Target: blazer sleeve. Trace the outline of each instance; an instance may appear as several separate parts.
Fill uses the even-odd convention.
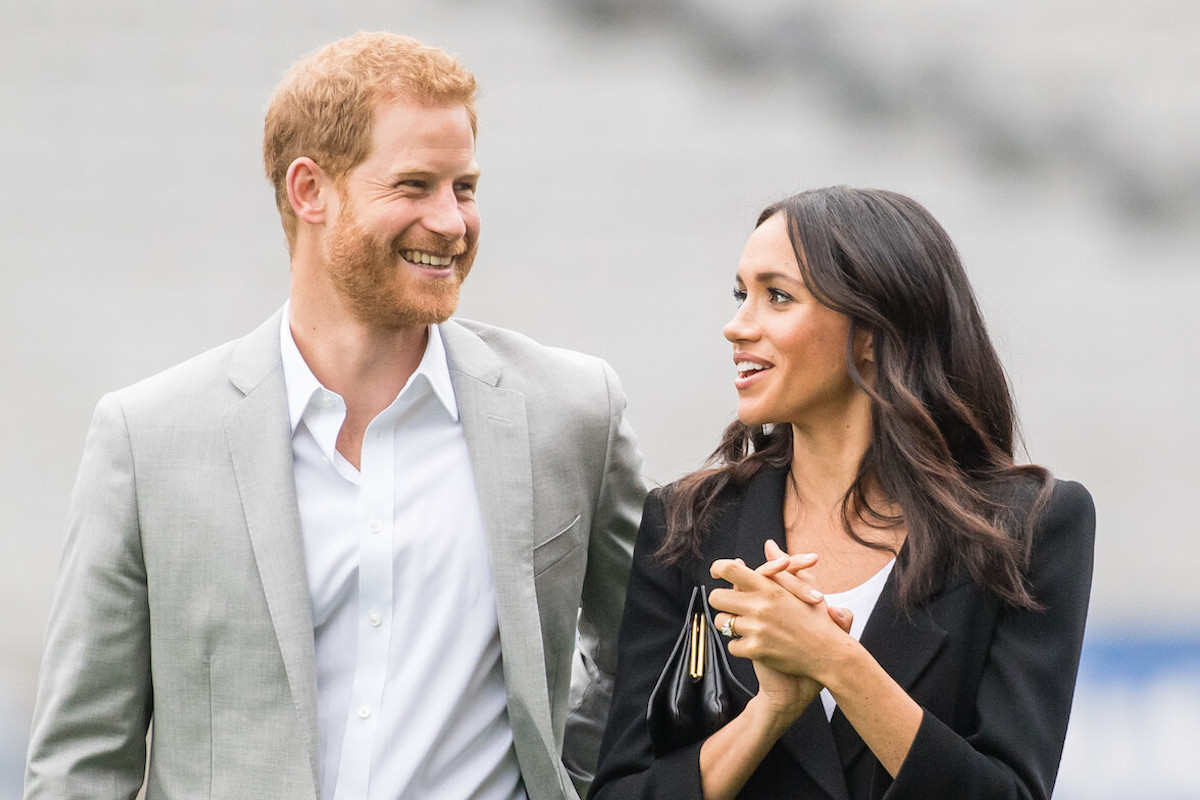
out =
[[[134,798],[143,782],[146,758],[146,737],[152,708],[148,603],[146,573],[141,553],[133,459],[125,417],[117,395],[108,395],[98,404],[87,439],[68,515],[68,527],[45,644],[28,756],[25,790],[26,800],[96,797]]]
[[[927,711],[905,762],[885,796],[889,800],[908,798],[956,798],[1046,800],[1052,793],[1068,724],[1088,608],[1093,565],[1095,510],[1090,494],[1079,483],[1058,483],[1035,531],[1033,556],[1029,578],[1034,598],[1045,608],[1039,611],[1004,608],[992,636],[976,702],[978,728],[964,737]]]
[[[653,754],[646,717],[648,698],[670,654],[685,615],[692,586],[686,584],[680,569],[663,565],[654,555],[665,535],[664,510],[658,489],[647,498],[635,549],[624,616],[620,630],[617,678],[611,712],[600,750],[600,763],[590,800],[636,800],[654,798],[701,798],[699,755],[701,742],[657,758]]]
[[[626,399],[616,375],[606,363],[601,362],[608,406],[607,445],[589,533],[587,566],[582,589],[577,648],[573,663],[570,700],[564,735],[563,761],[581,798],[586,795],[595,771],[604,724],[608,717],[617,665],[617,637],[625,602],[627,582],[646,486],[641,473],[642,459],[633,431],[625,417]]]

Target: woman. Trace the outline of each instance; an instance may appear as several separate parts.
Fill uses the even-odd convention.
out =
[[[1049,798],[1067,727],[1089,596],[1095,511],[1083,486],[1055,481],[1042,467],[1014,464],[1014,416],[1008,386],[954,247],[945,232],[921,205],[896,193],[836,187],[797,194],[764,210],[739,262],[734,293],[740,307],[724,332],[733,347],[739,411],[707,468],[652,494],[647,501],[623,618],[615,695],[591,798],[628,798]],[[646,723],[647,700],[678,634],[692,587],[702,582],[725,635],[733,673],[753,692],[728,724],[692,746],[655,754]]]

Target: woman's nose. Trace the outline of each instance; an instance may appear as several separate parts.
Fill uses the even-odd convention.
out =
[[[747,303],[743,303],[738,309],[731,320],[724,326],[723,331],[724,336],[729,342],[749,341],[757,338],[757,327],[754,322]]]

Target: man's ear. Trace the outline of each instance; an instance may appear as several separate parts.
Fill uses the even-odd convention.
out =
[[[286,175],[286,186],[290,204],[298,219],[310,225],[323,225],[335,210],[330,208],[330,198],[332,191],[332,184],[319,165],[308,156],[297,157],[289,166]]]

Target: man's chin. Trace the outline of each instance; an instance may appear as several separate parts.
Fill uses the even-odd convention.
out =
[[[431,297],[426,293],[420,298],[405,297],[385,304],[381,303],[372,307],[359,307],[356,315],[362,323],[373,329],[388,331],[396,331],[443,323],[452,316],[457,307],[458,295],[457,286],[453,286],[453,292],[440,292]]]

